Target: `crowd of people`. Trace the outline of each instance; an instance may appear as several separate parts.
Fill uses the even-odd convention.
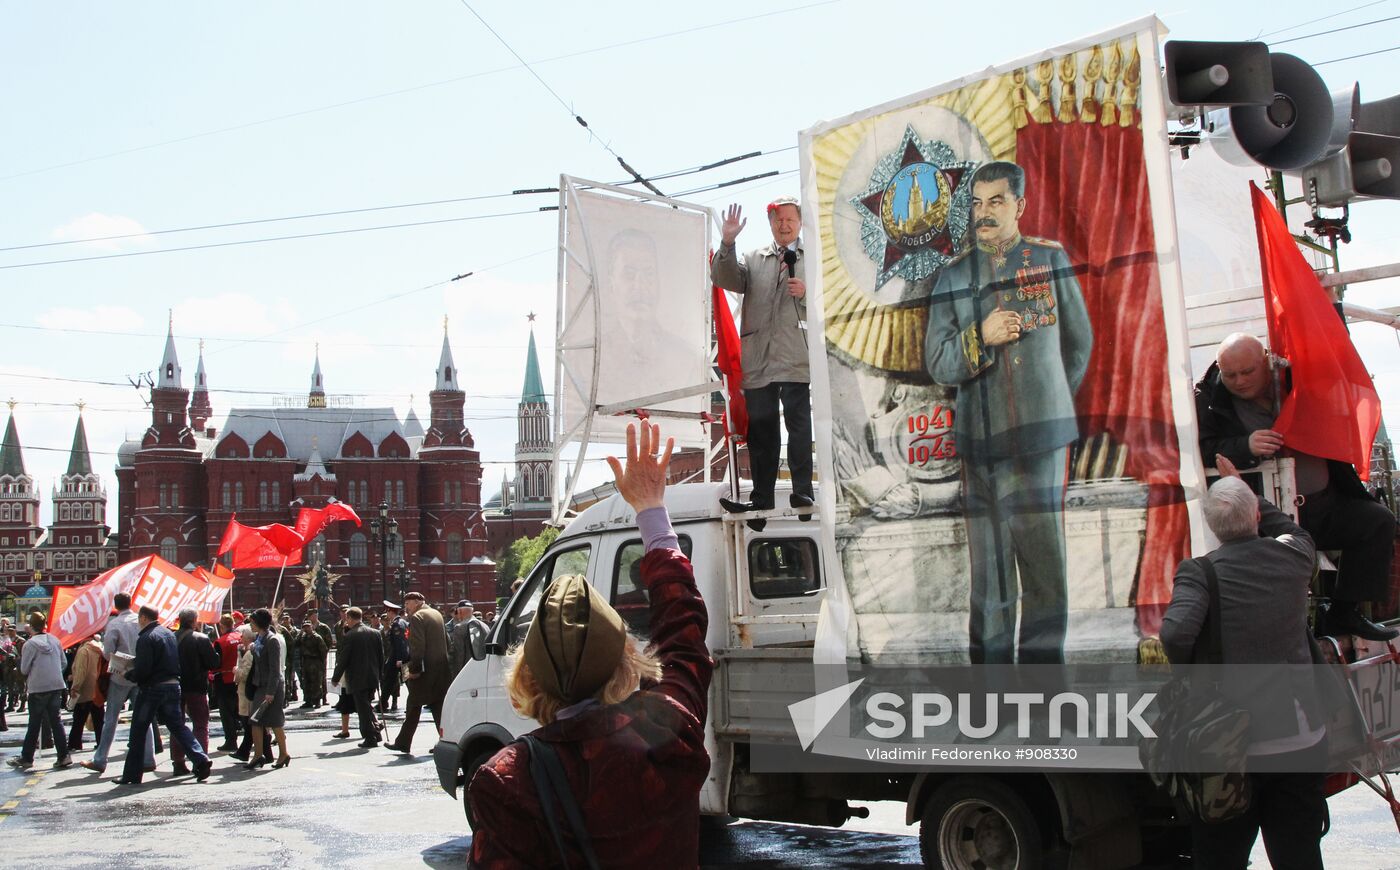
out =
[[[388,748],[410,754],[422,706],[428,706],[437,725],[448,685],[484,641],[493,612],[483,621],[469,601],[458,601],[448,621],[417,592],[409,592],[401,604],[385,600],[383,609],[366,614],[360,607],[342,607],[335,626],[325,624],[313,606],[298,625],[291,611],[265,609],[225,614],[216,625],[204,625],[194,609],[179,612],[174,631],[161,624],[161,613],[147,606],[134,609],[130,595],[117,593],[105,628],[64,651],[41,612],[30,612],[22,627],[0,618],[0,731],[8,729],[5,712],[29,712],[22,752],[7,763],[22,770],[33,766],[39,749],[54,749],[54,769],[69,768],[87,743],[94,755],[80,766],[100,775],[106,773],[123,710],[131,709],[125,759],[117,784],[136,787],[155,767],[168,739],[172,774],[206,780],[212,767],[211,753],[223,753],[248,769],[288,767],[293,758],[286,734],[286,709],[300,700],[299,709],[313,712],[329,704],[329,692],[338,692],[339,738],[349,738],[349,716],[360,715],[361,747],[370,748],[382,743],[387,727],[382,714],[398,707],[404,683],[408,690],[403,727]],[[209,723],[216,714],[223,742],[212,746]],[[335,670],[326,668],[334,650]],[[71,714],[65,731],[64,710]]]

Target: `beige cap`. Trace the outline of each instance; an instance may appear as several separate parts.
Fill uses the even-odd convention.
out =
[[[626,641],[626,627],[621,617],[590,585],[582,575],[566,575],[556,579],[547,587],[524,644],[523,659],[543,692],[572,704],[593,696],[611,679],[621,661]]]

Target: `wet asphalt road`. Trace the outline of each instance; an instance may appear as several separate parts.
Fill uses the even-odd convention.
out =
[[[428,751],[435,739],[430,717],[417,734],[415,757],[358,749],[358,738],[335,740],[338,717],[324,711],[316,715],[289,709],[289,741],[295,760],[288,769],[247,772],[219,753],[209,783],[171,775],[167,754],[158,756],[159,770],[139,790],[114,786],[123,756],[115,753],[103,778],[76,766],[64,771],[51,770],[52,750],[41,751],[34,771],[25,774],[0,766],[0,839],[13,854],[43,855],[43,866],[100,870],[174,866],[206,852],[189,844],[223,844],[225,863],[242,867],[463,867],[471,843],[459,803],[440,790]],[[702,835],[703,868],[804,868],[816,866],[870,870],[920,867],[916,827],[904,827],[900,805],[872,806],[872,816],[839,830],[746,821],[705,830]],[[1328,867],[1400,868],[1400,838],[1390,814],[1372,793],[1355,788],[1331,801],[1334,829],[1323,844]],[[11,730],[0,734],[0,757],[17,756],[26,717],[10,715]],[[1254,867],[1269,866],[1261,848],[1256,849]],[[91,739],[75,759],[91,758]],[[391,713],[391,732],[397,732],[397,717]]]

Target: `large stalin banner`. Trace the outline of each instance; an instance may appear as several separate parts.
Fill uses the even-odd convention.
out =
[[[807,275],[824,349],[813,348],[813,404],[822,442],[823,512],[835,517],[833,542],[842,577],[832,579],[817,655],[885,662],[1045,663],[1134,660],[1140,638],[1156,635],[1178,561],[1191,554],[1193,499],[1202,482],[1195,438],[1157,55],[1158,22],[1150,20],[810,129],[802,135],[805,236],[820,271]]]

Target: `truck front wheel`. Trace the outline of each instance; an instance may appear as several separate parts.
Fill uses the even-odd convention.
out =
[[[926,867],[944,870],[1036,870],[1043,865],[1043,837],[1031,808],[1017,792],[1002,782],[984,776],[965,776],[950,780],[939,787],[929,799],[923,814],[920,831],[921,856]]]

